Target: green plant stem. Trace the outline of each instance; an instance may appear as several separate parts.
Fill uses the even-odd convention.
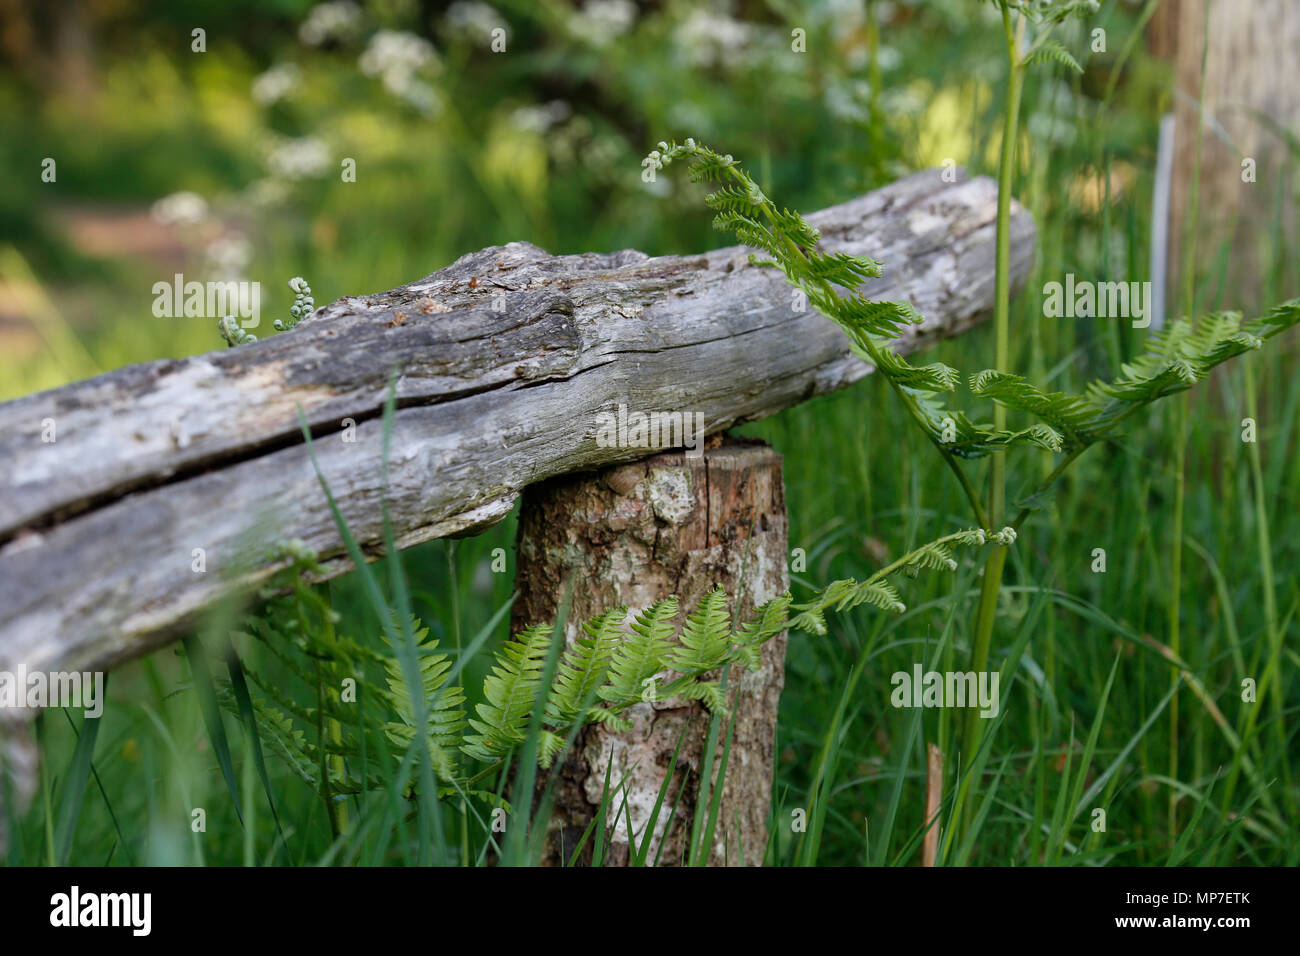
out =
[[[1014,174],[1019,112],[1024,76],[1024,66],[1018,56],[1018,39],[1012,30],[1009,8],[1003,7],[1002,12],[1009,64],[1009,85],[999,169],[996,238],[995,305],[995,369],[1005,372],[1009,367],[1010,249],[1010,205]],[[1005,500],[1005,450],[996,450],[991,454],[988,517],[995,523],[1001,521]],[[1006,429],[1006,407],[999,403],[994,404],[994,425],[999,432]]]
[[[1261,572],[1269,658],[1257,684],[1257,705],[1245,707],[1246,717],[1240,735],[1242,747],[1253,746],[1260,707],[1271,690],[1275,713],[1273,722],[1279,738],[1279,753],[1286,753],[1283,687],[1276,679],[1280,667],[1283,647],[1281,629],[1278,621],[1270,538],[1265,502],[1265,490],[1257,436],[1256,442],[1248,443],[1248,454],[1254,492],[1254,507],[1258,556]],[[1245,758],[1243,749],[1232,762],[1223,793],[1222,807],[1225,814],[1231,812],[1232,801]],[[1248,416],[1258,423],[1258,403],[1255,387],[1252,362],[1248,356],[1245,363],[1245,384]],[[1294,814],[1294,791],[1290,783],[1289,761],[1282,761],[1284,780],[1283,795]]]
[[[1187,395],[1183,395],[1174,405],[1174,441],[1175,445],[1174,480],[1173,529],[1170,559],[1170,590],[1167,608],[1168,645],[1173,654],[1181,660],[1180,607],[1185,480]],[[1175,782],[1178,778],[1179,751],[1178,746],[1179,703],[1177,688],[1182,678],[1178,670],[1173,670],[1170,679],[1174,690],[1169,705],[1169,779]],[[1170,786],[1168,798],[1168,837],[1171,845],[1176,842],[1178,789]]]
[[[936,545],[943,545],[962,537],[964,533],[958,532],[938,538],[922,547],[909,552],[893,562],[872,574],[865,583],[873,583],[891,574],[913,562],[923,552]]]
[[[336,828],[335,836],[346,831],[348,827],[348,811],[346,803],[330,795],[327,804],[330,814],[332,826]],[[326,717],[324,726],[330,743],[336,750],[342,746],[342,723],[335,717]],[[341,754],[336,753],[329,757],[328,770],[334,773],[340,781],[347,779],[344,758]],[[336,638],[333,619],[327,605],[323,614],[323,623],[326,639],[330,646],[334,646]],[[324,695],[332,691],[337,692],[334,688],[326,690],[322,683],[319,704],[322,714],[326,713]],[[316,669],[318,681],[320,680],[321,670],[318,663]],[[322,753],[327,749],[326,742],[321,740]]]
[[[1169,602],[1167,609],[1168,645],[1175,656],[1181,656],[1180,612],[1181,574],[1185,488],[1186,430],[1188,396],[1183,394],[1175,404],[1173,414],[1175,435],[1174,511],[1170,561],[1171,575]],[[1199,209],[1199,181],[1202,167],[1204,132],[1204,123],[1198,111],[1196,139],[1187,218],[1184,226],[1182,275],[1182,312],[1190,321],[1195,303],[1195,272]],[[1178,780],[1178,742],[1179,704],[1177,688],[1181,678],[1176,672],[1172,675],[1173,695],[1169,705],[1169,779]],[[1204,108],[1206,83],[1206,59],[1208,54],[1210,2],[1206,0],[1202,49],[1198,110]],[[1168,797],[1168,837],[1171,847],[1176,844],[1178,790],[1171,786]]]
[[[447,539],[445,550],[449,584],[452,644],[459,661],[462,653],[458,581],[454,539]],[[469,844],[469,827],[468,804],[463,798],[459,804],[458,812],[460,835],[460,847],[463,860],[468,861],[470,857]]]
[[[1017,29],[1012,28],[1010,9],[1003,5],[1002,14],[1009,68],[1009,81],[999,169],[996,239],[995,309],[995,368],[1007,372],[1009,364],[1010,255],[1010,205],[1014,174],[1019,113],[1025,66],[1019,55],[1019,31],[1025,26],[1022,18]],[[971,671],[979,673],[987,668],[999,590],[1006,559],[1006,548],[995,548],[986,560],[972,643]],[[995,525],[1001,521],[1005,507],[1005,450],[991,454],[988,517]],[[962,752],[964,761],[972,760],[977,747],[980,729],[977,715],[973,710],[967,719]],[[994,404],[994,423],[998,430],[1005,430],[1006,408],[998,402]]]

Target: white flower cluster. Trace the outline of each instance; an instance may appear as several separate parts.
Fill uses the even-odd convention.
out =
[[[273,175],[286,180],[298,180],[308,178],[319,178],[325,175],[329,168],[331,160],[327,144],[318,138],[309,136],[300,138],[282,140],[270,149],[267,155],[267,167]]]
[[[254,208],[265,209],[275,206],[283,202],[288,196],[288,190],[284,182],[268,175],[250,183],[243,192],[244,199]]]
[[[824,94],[824,103],[829,113],[839,119],[851,122],[864,123],[869,120],[872,91],[870,83],[861,79],[851,79],[829,82]]]
[[[705,68],[716,66],[735,68],[746,61],[747,47],[753,33],[752,26],[719,11],[695,9],[674,29],[674,39],[687,63],[693,66]]]
[[[208,217],[208,204],[200,195],[189,191],[181,191],[169,195],[156,201],[151,208],[151,214],[156,221],[168,225],[191,226],[199,224]]]
[[[362,17],[361,8],[351,0],[332,0],[314,7],[299,28],[299,37],[302,42],[311,46],[320,46],[332,40],[343,40],[355,35],[361,25]]]
[[[587,0],[580,11],[570,16],[568,27],[573,35],[587,40],[595,46],[603,48],[632,28],[637,16],[637,6],[630,0]]]
[[[229,235],[219,237],[208,243],[204,251],[206,270],[222,280],[237,279],[243,275],[252,258],[253,249],[248,239],[240,235]]]
[[[448,7],[446,14],[446,21],[452,32],[472,41],[485,43],[491,40],[493,29],[507,29],[507,23],[493,7],[478,0],[457,0]]]
[[[522,130],[539,134],[544,134],[569,118],[573,111],[567,102],[557,99],[542,105],[527,106],[516,109],[512,115],[512,124]]]
[[[251,91],[253,99],[264,106],[269,106],[289,95],[301,84],[301,72],[296,64],[287,63],[272,67],[258,76],[253,83]]]
[[[359,60],[360,69],[368,76],[378,76],[389,91],[405,99],[425,113],[433,113],[439,105],[437,90],[417,76],[421,70],[438,68],[440,61],[432,44],[427,40],[414,34],[402,31],[379,30],[370,40]]]

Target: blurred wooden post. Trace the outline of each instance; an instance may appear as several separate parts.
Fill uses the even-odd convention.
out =
[[[576,568],[565,638],[574,639],[581,620],[624,603],[632,614],[669,595],[678,596],[683,617],[709,589],[720,583],[734,602],[738,595],[742,621],[758,605],[788,590],[787,529],[781,457],[763,443],[727,441],[695,457],[676,451],[592,473],[560,477],[533,487],[525,493],[518,532],[518,599],[514,607],[514,628],[554,619],[563,588],[558,585]],[[662,848],[661,866],[684,863],[698,793],[709,719],[700,703],[675,699],[635,705],[630,711],[635,728],[621,735],[596,727],[585,728],[560,776],[546,859],[551,865],[568,860],[598,810],[608,766],[612,788],[625,778],[634,838],[639,844],[666,773],[674,774],[650,847],[651,862]],[[760,671],[733,667],[726,684],[735,722],[710,864],[759,865],[766,850],[777,710],[784,679],[785,634],[766,644]],[[615,823],[606,865],[627,865],[630,855],[626,816]],[[675,766],[669,767],[681,733],[686,732]],[[614,794],[610,815],[621,805],[623,794]],[[718,759],[726,736],[725,724],[718,736]],[[591,839],[587,842],[584,859],[591,860]]]
[[[1297,224],[1294,203],[1290,202],[1293,158],[1287,139],[1300,128],[1300,86],[1293,77],[1296,52],[1300,47],[1300,0],[1252,0],[1248,3],[1213,0],[1210,6],[1207,50],[1206,0],[1163,0],[1150,25],[1149,44],[1155,54],[1173,60],[1176,122],[1174,170],[1170,208],[1168,313],[1177,317],[1183,306],[1183,247],[1192,191],[1198,124],[1204,118],[1203,153],[1199,189],[1197,257],[1201,270],[1226,251],[1227,298],[1247,309],[1263,306],[1265,294],[1278,298],[1295,293],[1294,289],[1263,290],[1260,285],[1268,264],[1261,258],[1260,235],[1268,233],[1279,216],[1286,248],[1294,248]],[[1204,54],[1204,104],[1199,105]]]

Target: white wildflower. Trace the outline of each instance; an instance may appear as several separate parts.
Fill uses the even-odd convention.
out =
[[[150,211],[156,221],[169,225],[192,226],[204,221],[208,214],[208,204],[200,195],[189,191],[181,191],[169,195],[155,202]]]
[[[689,65],[706,68],[718,65],[730,68],[742,64],[745,59],[746,49],[754,30],[749,24],[734,19],[725,13],[709,10],[694,9],[674,30],[674,39]]]
[[[233,235],[219,237],[208,243],[204,251],[206,269],[220,279],[232,279],[241,277],[252,259],[253,250],[250,242],[243,236]]]
[[[852,80],[845,82],[833,82],[828,85],[824,94],[824,101],[829,114],[845,121],[863,123],[870,119],[870,102],[872,94],[870,84],[863,80]]]
[[[262,73],[254,80],[251,91],[253,99],[263,105],[269,106],[290,94],[299,86],[301,79],[301,71],[295,64],[288,63],[275,66]]]
[[[328,172],[331,162],[328,145],[317,137],[309,137],[282,140],[271,148],[267,156],[267,166],[272,174],[286,180],[296,180],[308,178],[319,178]]]
[[[265,208],[274,206],[282,202],[287,198],[288,192],[283,181],[269,177],[265,177],[252,182],[244,191],[244,198],[253,206],[259,208]]]
[[[320,46],[331,40],[342,40],[356,34],[361,24],[362,18],[361,8],[350,0],[332,0],[314,7],[299,28],[299,37],[302,42],[311,46]]]
[[[360,68],[367,76],[378,76],[389,91],[409,101],[426,113],[435,112],[440,105],[437,90],[417,76],[421,70],[434,69],[441,64],[433,45],[423,38],[408,32],[380,30],[370,40],[359,60]]]
[[[446,21],[452,32],[467,39],[478,42],[489,42],[495,29],[507,30],[508,24],[494,8],[478,0],[458,0],[448,7],[446,14]]]
[[[572,108],[563,100],[553,100],[545,104],[521,107],[515,110],[512,115],[512,123],[519,129],[540,134],[544,134],[567,119],[572,115]]]
[[[632,28],[637,16],[637,6],[630,0],[587,0],[580,11],[572,15],[569,21],[569,29],[574,35],[589,40],[594,46],[603,47]]]

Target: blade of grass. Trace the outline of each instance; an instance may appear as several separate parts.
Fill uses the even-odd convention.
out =
[[[86,717],[79,733],[73,725],[73,731],[77,736],[77,743],[65,778],[55,837],[56,858],[59,866],[66,866],[70,857],[73,840],[86,788],[92,767],[94,749],[102,719]]]
[[[194,681],[194,687],[199,700],[203,721],[224,781],[231,796],[237,816],[242,824],[243,816],[228,740],[222,720],[212,677],[200,638],[192,633],[182,639]]]

